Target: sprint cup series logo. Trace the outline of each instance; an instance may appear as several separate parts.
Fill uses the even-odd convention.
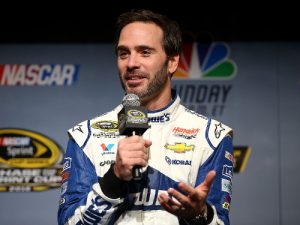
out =
[[[0,191],[3,192],[7,191],[10,192],[19,192],[42,191],[52,188],[60,187],[61,181],[61,177],[63,152],[55,142],[44,135],[29,130],[10,128],[0,129]]]
[[[139,110],[135,109],[132,109],[127,112],[128,118],[128,122],[135,123],[147,123],[147,121],[148,121],[146,116],[145,113]]]

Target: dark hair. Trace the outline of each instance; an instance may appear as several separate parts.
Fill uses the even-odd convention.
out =
[[[129,24],[134,22],[138,22],[153,23],[157,25],[162,29],[163,33],[163,42],[162,44],[167,56],[170,57],[180,54],[182,41],[182,36],[180,28],[178,24],[174,21],[161,14],[155,13],[149,10],[132,10],[121,14],[118,18],[116,25],[116,33],[115,44],[117,45],[121,31],[125,26]]]

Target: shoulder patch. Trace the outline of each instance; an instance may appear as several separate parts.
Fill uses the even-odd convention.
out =
[[[87,142],[87,141],[95,130],[99,131],[100,130],[108,132],[108,131],[112,132],[113,129],[113,131],[117,131],[118,126],[117,121],[117,114],[120,110],[122,107],[121,103],[119,106],[115,107],[112,111],[105,113],[90,120],[87,120],[78,124],[72,128],[68,130],[68,133],[81,148],[84,147]],[[114,118],[115,116],[116,120],[111,120],[111,118]]]
[[[72,128],[68,130],[68,134],[72,137],[79,146],[82,147],[90,135],[89,122],[89,120],[82,122],[78,124]]]
[[[208,125],[206,133],[207,134],[206,137],[207,138],[209,143],[210,143],[215,149],[218,145],[226,135],[228,135],[233,136],[233,132],[231,128],[220,122],[216,120],[212,119],[211,119],[208,124]]]

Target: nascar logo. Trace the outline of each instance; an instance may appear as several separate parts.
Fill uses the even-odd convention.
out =
[[[71,64],[44,64],[40,65],[34,64],[0,64],[0,86],[31,86],[35,85],[42,86],[56,86],[73,85],[77,80],[79,69],[79,65]]]

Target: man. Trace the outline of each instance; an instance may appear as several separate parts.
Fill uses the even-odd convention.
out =
[[[177,24],[165,17],[147,10],[126,12],[118,18],[116,48],[118,69],[121,82],[126,93],[136,94],[140,99],[141,105],[147,108],[150,128],[141,136],[135,135],[128,137],[118,134],[118,114],[123,106],[119,105],[114,110],[96,118],[81,123],[69,130],[70,138],[67,149],[63,172],[62,190],[58,218],[59,224],[149,224],[153,225],[184,224],[229,224],[228,214],[231,196],[232,163],[233,153],[231,129],[220,122],[207,118],[189,110],[180,104],[180,100],[175,91],[171,89],[171,78],[178,66],[181,42],[181,34]],[[133,171],[136,166],[143,168],[142,180],[133,180]]]

